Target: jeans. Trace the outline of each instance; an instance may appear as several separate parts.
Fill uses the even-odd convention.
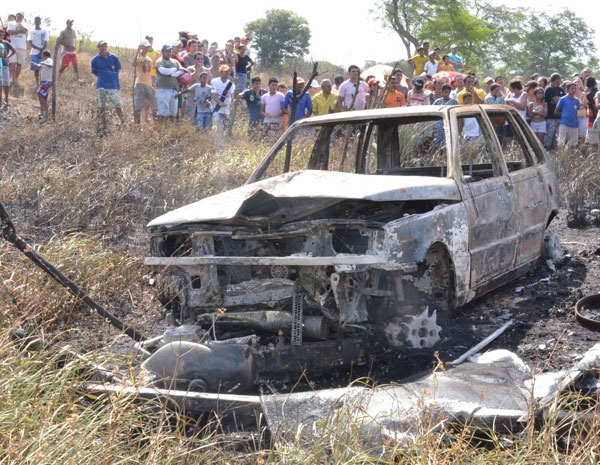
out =
[[[196,117],[197,127],[201,129],[206,128],[210,129],[211,127],[212,129],[212,112],[198,112]]]

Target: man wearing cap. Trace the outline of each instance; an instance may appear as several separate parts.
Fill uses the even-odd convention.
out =
[[[367,96],[367,103],[366,108],[370,109],[377,108],[380,102],[380,81],[373,77],[367,80],[367,84],[369,88],[369,92]]]
[[[172,47],[166,44],[161,47],[161,57],[156,61],[155,66],[157,73],[156,89],[157,107],[157,115],[159,119],[164,122],[170,118],[176,118],[178,109],[178,99],[175,97],[179,89],[179,85],[176,74],[182,67],[179,61],[172,57]]]
[[[34,74],[36,82],[36,89],[40,84],[40,79],[39,77],[40,71],[39,65],[42,61],[42,53],[44,50],[49,39],[49,33],[41,28],[41,17],[37,16],[34,19],[34,29],[30,30],[27,41],[30,48],[30,70],[34,71]]]
[[[121,63],[118,57],[108,51],[108,46],[106,41],[102,40],[98,44],[98,54],[93,57],[91,63],[91,72],[97,77],[96,88],[98,96],[102,131],[106,131],[107,127],[106,116],[106,107],[109,102],[113,105],[122,125],[126,124],[122,108],[122,103],[119,94],[120,87],[119,78],[119,73],[121,69]]]
[[[11,81],[16,85],[18,85],[18,79],[20,75],[22,67],[26,60],[27,44],[27,37],[28,29],[23,25],[24,13],[20,12],[15,15],[15,20],[8,22],[7,31],[10,36],[11,43],[17,52],[12,55],[9,61],[10,73]]]
[[[313,79],[311,82],[308,92],[312,100],[313,98],[314,100],[314,96],[320,91],[321,87],[316,79]]]
[[[464,65],[462,57],[457,54],[458,50],[458,45],[456,44],[452,44],[451,47],[451,51],[449,55],[448,53],[448,57],[450,62],[454,67],[454,71],[457,72],[462,72]]]
[[[408,92],[407,103],[408,106],[416,106],[431,105],[430,92],[425,90],[424,89],[425,82],[423,77],[415,77],[412,81],[412,89]]]
[[[150,47],[147,48],[146,56],[150,58],[152,63],[151,74],[152,81],[152,85],[155,90],[156,85],[157,73],[155,67],[155,63],[161,55],[159,51],[155,50],[153,47],[153,36],[148,35],[144,38],[150,43]]]
[[[150,41],[146,39],[139,45],[135,58],[134,56],[133,64],[136,70],[136,78],[134,86],[134,124],[140,124],[141,120],[141,112],[148,104],[152,112],[153,117],[156,118],[157,114],[157,102],[152,83],[151,71],[152,69],[152,60],[146,55],[151,46]]]
[[[61,65],[59,71],[59,78],[66,68],[71,64],[72,64],[75,75],[77,81],[79,81],[79,75],[76,51],[76,31],[72,28],[74,20],[72,19],[66,19],[66,28],[62,31],[60,33],[58,40],[59,44],[63,47],[61,57]]]
[[[222,134],[229,124],[230,108],[232,100],[235,90],[235,86],[230,79],[231,67],[228,65],[221,65],[219,68],[219,77],[214,78],[211,82],[212,92],[212,101],[213,115],[215,118],[215,123],[220,133]]]
[[[436,60],[435,56],[435,52],[431,52],[429,55],[429,60],[425,63],[424,68],[425,75],[432,76],[438,72],[439,63],[440,62]]]
[[[290,125],[295,121],[308,117],[312,114],[313,107],[311,98],[307,91],[303,95],[302,92],[305,86],[305,82],[303,78],[299,77],[296,80],[296,84],[295,88],[291,89],[286,93],[283,105],[283,111],[290,116],[287,124]],[[293,118],[291,113],[294,100],[296,101],[296,110]]]

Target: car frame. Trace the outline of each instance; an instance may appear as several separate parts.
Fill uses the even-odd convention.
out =
[[[559,194],[556,177],[542,145],[515,108],[503,105],[434,106],[354,111],[309,118],[296,122],[277,141],[244,185],[164,214],[149,223],[152,255],[144,261],[159,277],[161,300],[179,322],[195,323],[215,340],[253,336],[257,377],[293,373],[308,369],[318,374],[336,366],[367,363],[374,344],[397,350],[434,347],[440,338],[439,311],[448,312],[528,272],[543,255],[549,225],[558,212]]]

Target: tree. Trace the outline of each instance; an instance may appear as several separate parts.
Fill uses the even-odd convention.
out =
[[[302,56],[308,53],[311,35],[307,20],[288,10],[271,9],[266,11],[265,18],[258,19],[246,24],[244,28],[245,34],[253,38],[253,47],[257,52],[257,56],[263,66],[269,66],[281,64],[286,57]]]
[[[594,43],[594,32],[584,21],[569,10],[565,9],[554,15],[550,15],[544,12],[528,15],[528,22],[524,28],[526,32],[522,41],[522,45],[514,55],[515,63],[511,63],[514,68],[521,69],[526,76],[535,72],[549,76],[552,72],[558,72],[564,75],[569,75],[574,71],[579,71],[586,65],[592,64],[596,50]]]
[[[376,5],[380,19],[386,27],[389,27],[398,34],[406,49],[406,53],[407,57],[412,56],[411,45],[414,51],[418,46],[421,35],[422,26],[426,19],[429,8],[429,3],[425,0],[408,1],[398,0],[383,0]]]
[[[434,2],[426,0],[380,0],[378,6],[379,16],[383,21],[384,25],[394,30],[406,47],[407,57],[411,57],[421,42],[426,39],[431,43],[444,49],[449,50],[451,44],[455,42],[461,44],[461,54],[470,68],[476,61],[473,52],[491,40],[494,29],[489,23],[473,14],[468,8],[466,0],[438,0]]]
[[[427,38],[431,44],[447,50],[453,42],[458,44],[467,68],[487,73],[500,72],[509,75],[519,74],[525,77],[535,72],[546,74],[556,71],[563,73],[581,69],[586,63],[589,67],[596,63],[594,57],[595,47],[593,42],[594,32],[583,20],[567,9],[551,14],[529,10],[525,8],[511,8],[490,0],[378,0],[376,7],[383,25],[397,32],[407,49],[407,57],[411,56],[422,41]]]

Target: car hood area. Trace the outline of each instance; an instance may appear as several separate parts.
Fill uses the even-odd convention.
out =
[[[312,170],[303,170],[273,177],[209,197],[164,214],[148,223],[148,227],[170,227],[187,223],[220,222],[228,222],[235,219],[242,222],[267,221],[271,223],[283,223],[309,216],[314,212],[345,201],[387,202],[438,201],[456,202],[461,200],[460,192],[454,180],[446,178],[415,176],[396,176],[368,175]]]

